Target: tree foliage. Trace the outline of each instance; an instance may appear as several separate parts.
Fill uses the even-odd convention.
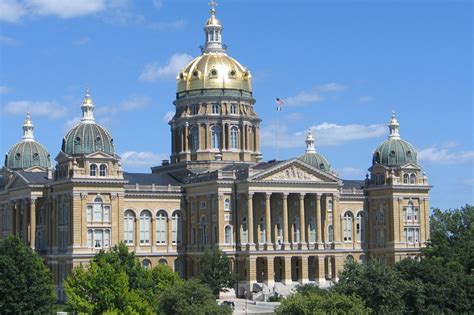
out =
[[[303,293],[296,293],[284,299],[279,307],[275,311],[276,314],[286,315],[287,314],[297,315],[322,314],[367,314],[371,310],[367,308],[361,298],[354,295],[345,295],[332,291],[303,290]]]
[[[210,287],[215,295],[217,295],[221,292],[227,292],[227,288],[232,288],[236,281],[236,276],[232,269],[230,259],[226,255],[226,254],[217,248],[212,249],[207,249],[199,260],[200,266],[200,271],[199,278],[202,282]]]
[[[179,283],[165,289],[159,297],[158,302],[158,313],[167,315],[178,314],[194,314],[198,315],[205,314],[211,314],[215,315],[224,314],[231,314],[232,310],[227,306],[219,306],[211,289],[201,283],[196,278],[191,280]]]
[[[52,275],[40,257],[28,247],[23,244],[21,240],[17,237],[10,236],[0,242],[0,314],[50,313],[56,300],[54,285]]]

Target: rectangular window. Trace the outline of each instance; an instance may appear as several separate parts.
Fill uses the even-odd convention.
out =
[[[88,222],[92,222],[92,211],[93,207],[90,205],[88,205],[87,208],[87,220]]]
[[[200,204],[200,209],[205,209],[206,207],[206,201],[201,201]]]
[[[166,219],[164,218],[160,218],[158,219],[157,220],[157,243],[162,244],[166,243]]]
[[[88,231],[87,238],[87,244],[89,248],[93,248],[93,230],[89,229]]]
[[[102,205],[100,204],[94,204],[93,208],[94,222],[101,222],[102,220]]]
[[[102,244],[103,231],[101,230],[94,230],[94,247],[97,248],[102,248]]]
[[[106,229],[108,230],[103,231],[105,232],[104,235],[104,247],[109,247],[110,245],[110,230]]]
[[[103,221],[106,222],[110,222],[110,206],[104,206]]]

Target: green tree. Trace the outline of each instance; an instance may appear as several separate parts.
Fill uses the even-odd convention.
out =
[[[230,259],[226,255],[226,254],[217,248],[212,249],[207,249],[199,260],[200,266],[200,271],[199,278],[204,284],[208,285],[216,296],[221,292],[228,292],[227,288],[232,288],[236,281],[236,276],[232,269]]]
[[[0,314],[50,313],[56,300],[53,278],[49,270],[45,265],[42,259],[28,247],[23,244],[21,240],[17,237],[10,236],[0,242]]]
[[[287,314],[297,315],[322,314],[367,314],[371,312],[371,310],[365,306],[363,300],[354,295],[348,296],[334,292],[324,291],[305,290],[304,293],[296,293],[284,299],[279,307],[275,311],[276,314],[286,315]]]
[[[340,276],[339,281],[334,287],[335,291],[348,296],[355,294],[362,298],[366,306],[378,313],[390,313],[388,312],[400,313],[404,312],[405,306],[403,296],[406,284],[403,280],[399,272],[392,267],[380,262],[374,260],[370,260],[365,264],[360,264],[352,261],[347,262]]]
[[[173,315],[174,314],[183,314],[187,315],[192,314],[200,315],[209,314],[217,315],[224,314],[231,314],[232,310],[227,306],[219,306],[212,291],[205,285],[201,283],[196,279],[181,282],[167,288],[159,295],[158,304],[159,306],[157,312],[159,314]]]
[[[123,271],[117,273],[114,267],[103,258],[97,262],[93,259],[88,267],[80,266],[74,269],[71,275],[69,275],[64,284],[67,295],[67,302],[74,311],[82,313],[95,314],[101,314],[106,312],[119,313],[152,314],[152,307],[134,290],[129,288],[128,275]]]

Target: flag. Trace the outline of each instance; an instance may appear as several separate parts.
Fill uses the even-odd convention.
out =
[[[284,101],[282,99],[278,98],[276,98],[276,100],[277,108],[276,106],[277,111],[281,111],[282,110],[282,106],[284,103]]]

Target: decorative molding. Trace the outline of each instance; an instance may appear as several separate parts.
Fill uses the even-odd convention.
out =
[[[88,196],[88,193],[80,193],[81,200],[86,200]]]
[[[296,180],[297,181],[320,181],[320,179],[316,176],[312,174],[306,172],[302,169],[293,165],[275,174],[271,175],[268,179],[275,180],[292,181]]]

